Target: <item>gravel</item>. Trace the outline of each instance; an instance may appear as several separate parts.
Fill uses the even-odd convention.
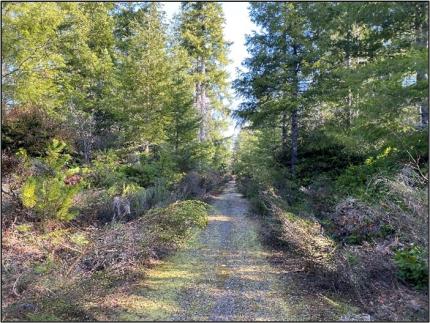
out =
[[[196,235],[185,248],[147,272],[146,279],[131,293],[110,295],[116,313],[109,317],[104,316],[103,319],[113,320],[156,321],[252,321],[256,320],[273,321],[295,321],[306,318],[309,310],[306,302],[294,298],[295,287],[284,279],[285,271],[268,263],[272,253],[263,247],[258,236],[258,225],[252,217],[248,216],[249,204],[236,190],[235,181],[230,181],[221,195],[213,196],[211,204],[213,209],[209,217],[209,223],[205,230]]]

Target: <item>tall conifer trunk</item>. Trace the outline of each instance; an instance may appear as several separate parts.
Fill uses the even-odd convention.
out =
[[[417,3],[416,6],[417,6],[415,22],[415,26],[416,44],[418,48],[428,48],[428,40],[427,36],[428,28],[428,24],[425,19],[422,22],[420,18],[419,12],[426,12],[426,3]],[[420,126],[424,128],[428,126],[429,118],[429,106],[428,97],[419,103]],[[428,79],[428,75],[426,73],[426,68],[421,69],[417,69],[417,84]],[[423,6],[423,8],[420,7]]]
[[[346,106],[345,117],[346,131],[350,131],[351,126],[352,106],[353,99],[352,96],[352,92],[351,87],[348,86],[348,92]],[[346,57],[345,61],[348,71],[351,67],[352,60],[351,55],[350,48],[349,44],[346,49]],[[351,36],[351,34],[349,30],[347,36],[349,40]]]
[[[297,158],[298,150],[298,107],[296,106],[291,110],[291,173],[294,178],[296,171]],[[293,74],[294,79],[293,84],[293,96],[295,100],[294,104],[297,105],[299,103],[297,102],[299,91],[299,79],[298,81],[299,65],[297,51],[297,45],[293,45],[293,53],[295,61],[296,62],[294,67]]]
[[[287,112],[283,111],[285,112],[282,112],[281,121],[281,134],[282,146],[284,150],[286,150],[288,142],[288,136],[287,117]]]
[[[206,105],[207,101],[205,84],[199,79],[196,84],[196,88],[195,99],[196,109],[198,113],[200,118],[201,118],[199,128],[199,141],[202,142],[206,140],[208,115],[207,117],[208,110]],[[206,71],[205,64],[203,59],[199,59],[198,68],[198,73],[200,77],[204,78]]]

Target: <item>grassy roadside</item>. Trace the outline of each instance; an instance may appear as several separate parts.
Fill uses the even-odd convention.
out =
[[[101,226],[60,226],[53,224],[48,233],[41,232],[35,224],[12,226],[3,231],[3,260],[2,264],[3,278],[2,290],[3,294],[2,320],[47,320],[51,321],[62,320],[81,320],[88,321],[96,319],[95,313],[102,311],[109,314],[110,308],[102,304],[102,300],[126,287],[131,288],[146,278],[148,270],[159,264],[167,256],[184,247],[196,232],[207,224],[208,205],[198,200],[176,201],[164,207],[154,208],[133,220],[126,222],[116,222]]]
[[[396,320],[426,320],[428,316],[426,297],[423,292],[397,282],[388,243],[383,237],[373,243],[364,243],[360,245],[342,244],[332,236],[326,226],[322,225],[321,220],[313,215],[312,203],[289,203],[282,198],[272,189],[253,188],[250,190],[243,186],[246,182],[241,185],[242,192],[247,193],[254,207],[254,212],[261,228],[260,232],[262,239],[268,247],[276,251],[271,260],[273,264],[285,270],[285,288],[287,292],[294,291],[299,304],[312,304],[311,310],[303,309],[309,320],[337,320],[341,318],[348,320],[387,319]],[[351,206],[347,204],[349,212],[354,212]],[[356,213],[365,211],[355,209]]]

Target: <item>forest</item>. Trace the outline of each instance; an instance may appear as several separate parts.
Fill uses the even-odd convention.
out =
[[[428,259],[429,255],[428,178],[429,93],[428,76],[428,2],[249,2],[247,15],[257,28],[248,32],[245,43],[248,54],[232,83],[228,72],[230,43],[225,36],[225,15],[221,2],[182,2],[172,19],[167,19],[163,2],[2,2],[2,87],[1,110],[2,236],[2,320],[62,321],[219,320],[428,321]],[[260,312],[253,309],[254,291],[263,292],[270,281],[269,293],[259,297],[268,302]],[[232,119],[238,134],[226,135]],[[270,300],[283,311],[270,313]],[[240,99],[239,107],[232,109],[233,96]]]

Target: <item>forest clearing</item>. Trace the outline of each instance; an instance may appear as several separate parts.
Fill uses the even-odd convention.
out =
[[[428,32],[428,1],[382,2],[150,2],[2,2],[2,31],[1,169],[2,181],[2,321],[429,321],[429,250],[428,141],[429,137]]]

